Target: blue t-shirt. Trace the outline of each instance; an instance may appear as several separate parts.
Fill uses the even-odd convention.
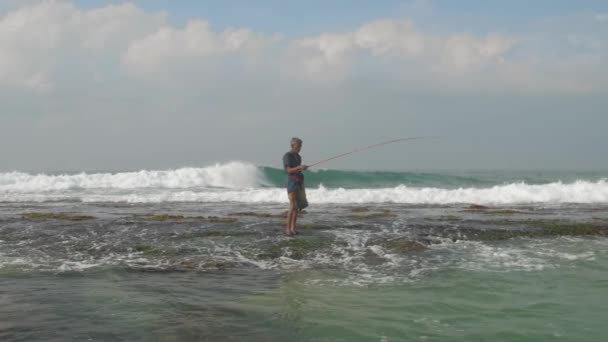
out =
[[[287,169],[290,168],[296,167],[301,165],[301,158],[299,154],[295,152],[291,151],[288,151],[283,157],[283,163],[284,169],[287,173]],[[302,172],[300,171],[294,173],[288,174],[290,175],[294,175],[303,176]]]

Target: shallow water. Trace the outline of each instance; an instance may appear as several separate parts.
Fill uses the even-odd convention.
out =
[[[146,340],[163,341],[362,341],[443,340],[532,341],[555,340],[598,341],[608,332],[604,322],[608,314],[608,248],[608,207],[598,204],[555,204],[506,206],[474,210],[463,204],[442,205],[370,204],[363,206],[328,204],[313,206],[300,219],[300,236],[290,239],[281,235],[284,205],[231,203],[167,203],[147,204],[60,202],[0,204],[0,339],[4,341],[60,341],[71,340],[120,341]],[[80,221],[71,221],[69,215],[57,218],[31,217],[27,213],[59,213],[94,217]]]

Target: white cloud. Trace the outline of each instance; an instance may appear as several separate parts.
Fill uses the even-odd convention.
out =
[[[595,20],[601,22],[603,22],[608,21],[608,13],[597,13],[595,16]]]
[[[350,34],[338,34],[326,33],[319,36],[295,40],[288,44],[283,57],[282,68],[282,72],[289,77],[299,78],[310,81],[331,81],[341,79],[345,77],[352,60],[351,55],[354,48],[353,40]]]
[[[515,39],[497,35],[490,35],[484,38],[478,38],[468,35],[453,35],[442,40],[441,47],[439,51],[442,69],[440,69],[448,72],[461,71],[468,68],[473,68],[482,66],[489,62],[502,60],[504,55],[513,46]]]
[[[360,48],[370,51],[373,55],[380,56],[394,55],[413,56],[417,56],[424,52],[427,42],[425,37],[414,30],[414,24],[408,20],[378,20],[364,25],[354,32],[354,40],[356,45]]]
[[[165,24],[167,15],[164,13],[148,13],[129,3],[117,5],[110,5],[100,8],[82,12],[76,12],[74,19],[76,22],[77,29],[82,33],[82,43],[83,47],[99,51],[125,49],[133,40],[144,36],[158,27]]]
[[[83,63],[88,57],[88,50],[104,54],[106,58],[111,59],[113,54],[134,39],[165,22],[165,15],[147,13],[131,4],[111,5],[102,8],[85,11],[76,8],[73,4],[62,1],[44,1],[29,6],[25,6],[9,12],[0,18],[0,83],[36,90],[51,90],[54,82],[50,75],[57,64],[71,62],[75,64]]]
[[[453,75],[485,66],[490,62],[500,61],[515,43],[515,38],[494,34],[481,37],[465,34],[434,35],[416,31],[413,23],[407,20],[378,20],[363,25],[354,31],[342,33],[327,33],[294,41],[290,46],[291,51],[286,58],[287,70],[296,70],[293,74],[304,79],[319,78],[330,81],[349,76],[356,65],[355,60],[362,54],[367,54],[382,64],[388,64],[395,68],[407,68],[408,63],[416,66],[416,72],[441,73]]]
[[[194,64],[201,63],[205,58],[237,53],[245,55],[257,53],[267,45],[280,38],[276,35],[266,36],[247,29],[227,29],[221,32],[214,32],[206,21],[198,20],[191,20],[182,30],[169,26],[160,27],[154,32],[140,39],[134,40],[122,56],[122,63],[130,70],[146,74],[152,74],[166,67],[186,62]]]
[[[79,65],[90,72],[92,82],[107,73],[116,73],[128,83],[130,77],[143,77],[149,81],[156,76],[173,77],[171,71],[175,68],[186,70],[215,70],[220,75],[238,62],[250,65],[251,74],[240,76],[256,78],[269,84],[281,77],[286,79],[319,82],[348,82],[354,75],[382,71],[401,78],[404,86],[413,86],[411,79],[422,80],[436,87],[480,89],[531,89],[555,91],[556,85],[567,91],[574,89],[594,89],[594,85],[605,85],[604,72],[598,72],[606,58],[605,30],[560,33],[570,45],[570,50],[553,50],[548,54],[544,49],[552,35],[539,35],[534,39],[504,34],[436,33],[420,31],[411,20],[384,19],[371,21],[346,32],[327,32],[313,36],[288,39],[278,34],[263,34],[248,28],[230,28],[215,30],[204,19],[192,19],[183,27],[176,27],[167,21],[167,13],[149,12],[129,3],[84,10],[70,2],[49,0],[31,4],[7,12],[0,19],[0,84],[41,91],[51,91],[56,84],[66,81],[60,70],[67,67],[75,71]],[[577,70],[565,71],[563,67],[578,68],[594,78],[584,87],[580,88],[580,76]],[[604,13],[570,17],[571,22],[583,22],[591,17],[598,21],[604,20]],[[192,73],[192,81],[205,81],[204,73]],[[593,52],[593,58],[579,58],[581,45],[588,54]]]
[[[26,7],[10,12],[0,19],[0,68],[0,82],[19,85],[36,89],[47,89],[51,87],[46,74],[49,62],[46,56],[51,53],[58,44],[63,34],[65,22],[69,17],[73,8],[70,4],[47,2],[36,6]]]

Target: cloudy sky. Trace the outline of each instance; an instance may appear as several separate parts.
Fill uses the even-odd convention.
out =
[[[326,168],[372,169],[608,169],[608,96],[608,1],[535,0],[489,1],[476,0],[380,1],[278,1],[214,0],[204,1],[58,1],[0,0],[0,171],[65,171],[164,169],[238,160],[277,167],[292,135],[304,139],[303,158],[308,163],[361,146],[395,138],[428,135],[442,138],[397,144],[327,163]]]

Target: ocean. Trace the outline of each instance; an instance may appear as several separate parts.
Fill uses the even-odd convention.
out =
[[[603,341],[608,333],[608,171],[367,171],[313,170],[305,172],[309,207],[298,218],[299,235],[291,239],[283,235],[287,198],[284,186],[287,176],[279,169],[239,161],[202,167],[116,172],[29,173],[16,171],[0,173],[0,341],[492,341]]]

